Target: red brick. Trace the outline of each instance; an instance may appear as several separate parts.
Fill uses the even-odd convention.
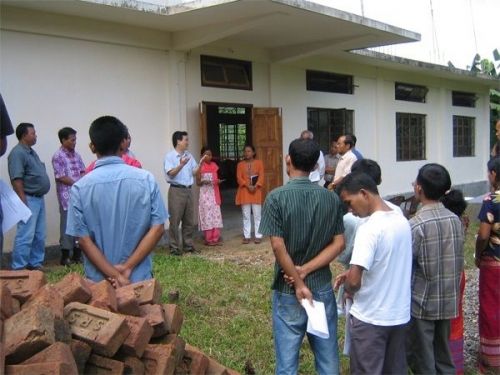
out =
[[[127,375],[144,375],[145,369],[144,363],[138,358],[134,356],[125,355],[119,353],[113,358],[119,361],[124,363],[125,367],[124,374]]]
[[[6,375],[66,375],[71,373],[71,370],[67,364],[58,362],[45,362],[47,363],[42,363],[22,365],[11,365],[6,367]]]
[[[37,291],[23,304],[22,309],[28,308],[36,304],[45,306],[52,310],[56,319],[62,319],[63,317],[64,301],[61,295],[55,287],[49,284],[44,286]]]
[[[136,297],[134,290],[121,287],[123,288],[116,289],[117,308],[119,313],[127,315],[140,316],[139,302]]]
[[[189,367],[187,368],[189,369],[188,373],[193,374],[205,374],[209,364],[209,360],[207,356],[197,348],[194,347],[186,343],[184,359],[187,363]]]
[[[111,284],[107,280],[103,280],[90,286],[92,296],[88,304],[92,306],[114,312],[117,312],[117,302],[115,290]]]
[[[43,306],[36,305],[31,308],[23,310],[6,320],[4,324],[4,335],[6,363],[11,364],[15,364],[25,360],[41,350],[55,342],[54,323],[54,316],[51,310]]]
[[[88,343],[96,354],[110,357],[114,356],[129,334],[129,330],[125,321],[125,318],[114,313],[77,302],[73,302],[65,306],[64,313],[65,319],[69,322],[73,336]]]
[[[4,374],[5,372],[5,355],[4,346],[3,327],[4,323],[3,320],[0,319],[0,374]]]
[[[77,366],[79,374],[84,374],[86,363],[90,357],[91,351],[91,346],[86,343],[80,340],[72,339],[70,345],[71,350]]]
[[[54,285],[63,298],[65,305],[71,302],[76,302],[87,303],[90,299],[92,295],[91,291],[85,279],[80,275],[76,273],[71,273],[66,275],[63,279]]]
[[[161,302],[162,290],[160,283],[154,279],[148,280],[136,283],[121,288],[119,289],[124,289],[133,290],[138,301],[140,305],[149,304],[158,304]]]
[[[36,354],[27,360],[20,364],[33,364],[49,362],[60,362],[68,365],[70,370],[68,373],[74,375],[78,374],[76,363],[69,345],[61,342],[56,342],[40,352]]]
[[[162,304],[163,309],[168,332],[172,334],[179,334],[181,330],[183,322],[183,314],[179,306],[175,304]]]
[[[6,319],[13,315],[14,313],[12,300],[13,300],[10,290],[8,289],[6,285],[2,284],[0,284],[0,318],[2,319]]]
[[[19,299],[21,303],[24,303],[29,297],[46,283],[45,275],[40,271],[26,271],[22,270],[16,271],[7,271],[0,271],[0,284],[6,285],[9,289],[13,297]]]
[[[176,360],[175,346],[171,344],[169,345],[159,344],[161,345],[155,345],[149,344],[144,352],[143,357],[141,358],[145,366],[145,374],[148,375],[170,375],[174,374],[177,365]]]
[[[141,316],[146,318],[148,322],[154,330],[153,337],[160,337],[167,334],[168,330],[162,306],[160,305],[153,305],[148,304],[140,306]]]
[[[85,374],[94,374],[103,375],[107,374],[112,375],[116,375],[123,374],[125,367],[124,363],[108,358],[93,354],[89,358],[85,368]]]
[[[14,314],[19,313],[17,312],[21,311],[21,302],[17,299],[13,297],[12,299],[12,303],[13,309]]]
[[[179,336],[176,334],[169,334],[161,338],[157,339],[153,339],[150,344],[170,344],[174,346],[175,347],[176,357],[176,362],[180,364],[185,353],[185,349],[186,345],[185,341]]]
[[[142,355],[152,336],[154,331],[150,324],[148,322],[146,318],[129,316],[124,316],[129,329],[130,333],[121,347],[120,351],[128,355],[135,356],[140,358]]]
[[[54,321],[54,325],[55,341],[59,342],[63,342],[67,344],[70,344],[72,339],[72,335],[71,328],[70,324],[65,320],[63,319],[55,319]]]

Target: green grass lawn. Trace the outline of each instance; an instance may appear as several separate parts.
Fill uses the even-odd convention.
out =
[[[178,290],[180,294],[178,304],[181,308],[185,318],[181,336],[190,344],[198,347],[203,351],[227,366],[243,373],[246,362],[255,368],[257,374],[272,374],[274,370],[274,354],[271,323],[270,285],[273,271],[272,266],[261,266],[237,265],[227,262],[214,262],[199,256],[171,257],[160,251],[154,258],[154,276],[160,281],[163,288],[163,301],[167,302],[168,291]],[[300,367],[300,374],[315,374],[313,357],[305,339],[301,352]],[[477,232],[477,224],[471,224],[468,232],[466,244],[466,268],[473,268],[474,236]],[[48,282],[55,282],[70,272],[82,272],[81,266],[73,266],[69,268],[56,267],[48,271]],[[340,351],[343,347],[344,319],[340,317],[338,325]],[[348,374],[348,359],[341,355],[341,373]],[[340,271],[339,265],[333,264],[334,271]]]

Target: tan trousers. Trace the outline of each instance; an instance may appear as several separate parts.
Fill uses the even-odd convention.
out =
[[[184,250],[193,247],[194,216],[193,195],[191,188],[181,188],[170,186],[168,193],[168,206],[170,217],[169,234],[170,248],[173,250],[179,250],[182,244]],[[182,241],[180,241],[179,228],[182,222]]]

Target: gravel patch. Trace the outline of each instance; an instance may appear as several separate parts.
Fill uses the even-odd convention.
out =
[[[478,300],[479,278],[479,270],[475,268],[471,270],[466,270],[466,280],[463,304],[464,322],[464,357],[465,373],[478,373],[477,364],[479,345],[478,320],[479,298]]]

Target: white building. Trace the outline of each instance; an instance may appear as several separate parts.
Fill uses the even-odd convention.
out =
[[[88,127],[96,117],[107,114],[117,116],[128,126],[133,138],[132,149],[145,168],[155,175],[166,197],[167,185],[164,180],[162,166],[164,154],[172,148],[171,135],[175,130],[187,130],[191,137],[191,149],[196,155],[203,143],[208,143],[220,157],[226,176],[230,179],[237,154],[245,142],[253,142],[265,164],[268,186],[277,186],[287,179],[282,162],[290,141],[306,128],[311,127],[325,152],[329,141],[344,132],[354,132],[358,139],[357,147],[366,157],[379,161],[383,171],[382,195],[409,192],[419,167],[428,162],[438,162],[448,167],[455,185],[463,186],[471,195],[485,190],[485,167],[489,153],[489,122],[488,89],[500,86],[499,81],[465,71],[364,51],[347,51],[419,40],[417,33],[302,0],[202,0],[167,6],[138,1],[122,0],[23,1],[1,0],[0,37],[0,88],[14,125],[23,122],[34,122],[38,135],[37,151],[52,177],[51,157],[59,146],[57,130],[68,125],[78,130],[78,149],[87,164],[94,159],[88,148]],[[48,245],[57,244],[59,215],[54,184],[47,196]],[[0,168],[2,179],[8,180],[7,163],[4,155]],[[11,249],[15,229],[6,236],[5,249]],[[18,142],[11,135],[7,152]]]

